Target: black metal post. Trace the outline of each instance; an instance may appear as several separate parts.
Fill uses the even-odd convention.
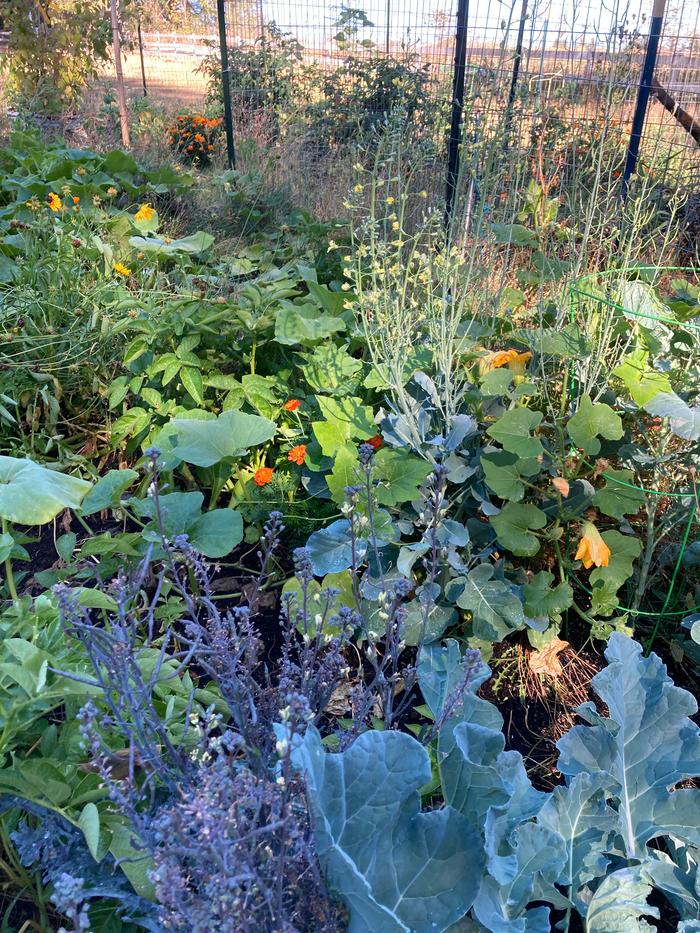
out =
[[[621,186],[621,193],[622,201],[626,200],[631,175],[636,171],[645,119],[653,81],[665,11],[666,0],[654,0],[650,29],[632,124],[628,148]]]
[[[391,0],[386,0],[386,24],[385,47],[385,53],[388,58],[390,49],[390,31],[391,9]]]
[[[140,18],[137,19],[137,33],[139,48],[141,72],[144,98],[147,96],[147,89],[145,69],[144,58],[144,52]]]
[[[225,15],[225,0],[217,0],[217,11],[219,31],[222,87],[228,163],[230,169],[235,169],[236,163],[234,140],[230,82]]]
[[[451,115],[445,200],[445,227],[449,238],[450,228],[459,174],[466,67],[466,52],[469,0],[458,0],[457,20],[453,82],[452,107]]]
[[[521,12],[510,86],[506,111],[504,131],[504,150],[508,149],[516,92],[517,84],[522,57],[522,53],[525,24],[527,16],[528,6],[528,0],[522,0]]]

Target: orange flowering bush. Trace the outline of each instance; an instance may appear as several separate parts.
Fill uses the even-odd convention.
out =
[[[175,122],[168,131],[167,136],[168,142],[172,149],[185,161],[202,167],[210,164],[212,156],[216,150],[222,123],[221,118],[210,118],[198,113],[186,113],[177,117]]]

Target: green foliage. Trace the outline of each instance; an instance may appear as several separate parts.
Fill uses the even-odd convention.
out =
[[[88,81],[96,75],[100,64],[110,58],[111,25],[100,0],[51,0],[39,4],[27,3],[22,0],[1,0],[0,5],[0,18],[11,25],[9,54],[2,66],[7,72],[10,94],[22,108],[34,113],[53,114],[77,102]]]

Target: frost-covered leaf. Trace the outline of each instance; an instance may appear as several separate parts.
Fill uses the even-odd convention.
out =
[[[430,757],[418,742],[404,733],[373,731],[363,733],[345,753],[327,754],[316,729],[309,725],[303,742],[293,750],[293,762],[306,776],[319,858],[327,874],[329,885],[340,894],[350,911],[349,933],[435,933],[460,919],[471,908],[483,870],[484,860],[482,841],[463,816],[449,807],[421,813],[419,788],[431,779]]]

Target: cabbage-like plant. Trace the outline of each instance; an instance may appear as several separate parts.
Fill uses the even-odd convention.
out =
[[[444,803],[440,808],[421,812],[419,788],[430,780],[429,754],[414,737],[385,731],[366,732],[351,748],[337,755],[324,751],[316,731],[311,727],[293,757],[305,774],[320,856],[331,884],[349,908],[351,933],[444,930],[474,930],[492,933],[549,933],[554,921],[558,930],[569,931],[576,915],[588,933],[632,933],[654,929],[645,918],[661,916],[647,898],[656,887],[678,914],[683,933],[700,929],[698,854],[700,850],[700,791],[686,783],[700,775],[700,731],[690,717],[698,711],[694,697],[672,683],[661,660],[654,654],[644,658],[639,643],[613,632],[605,652],[608,663],[591,684],[609,713],[603,717],[591,702],[577,709],[585,724],[575,726],[558,744],[564,783],[549,794],[532,788],[519,752],[506,751],[499,712],[474,692],[486,676],[475,676],[464,690],[464,667],[456,641],[422,650],[419,671],[424,698],[439,726],[435,754]]]

